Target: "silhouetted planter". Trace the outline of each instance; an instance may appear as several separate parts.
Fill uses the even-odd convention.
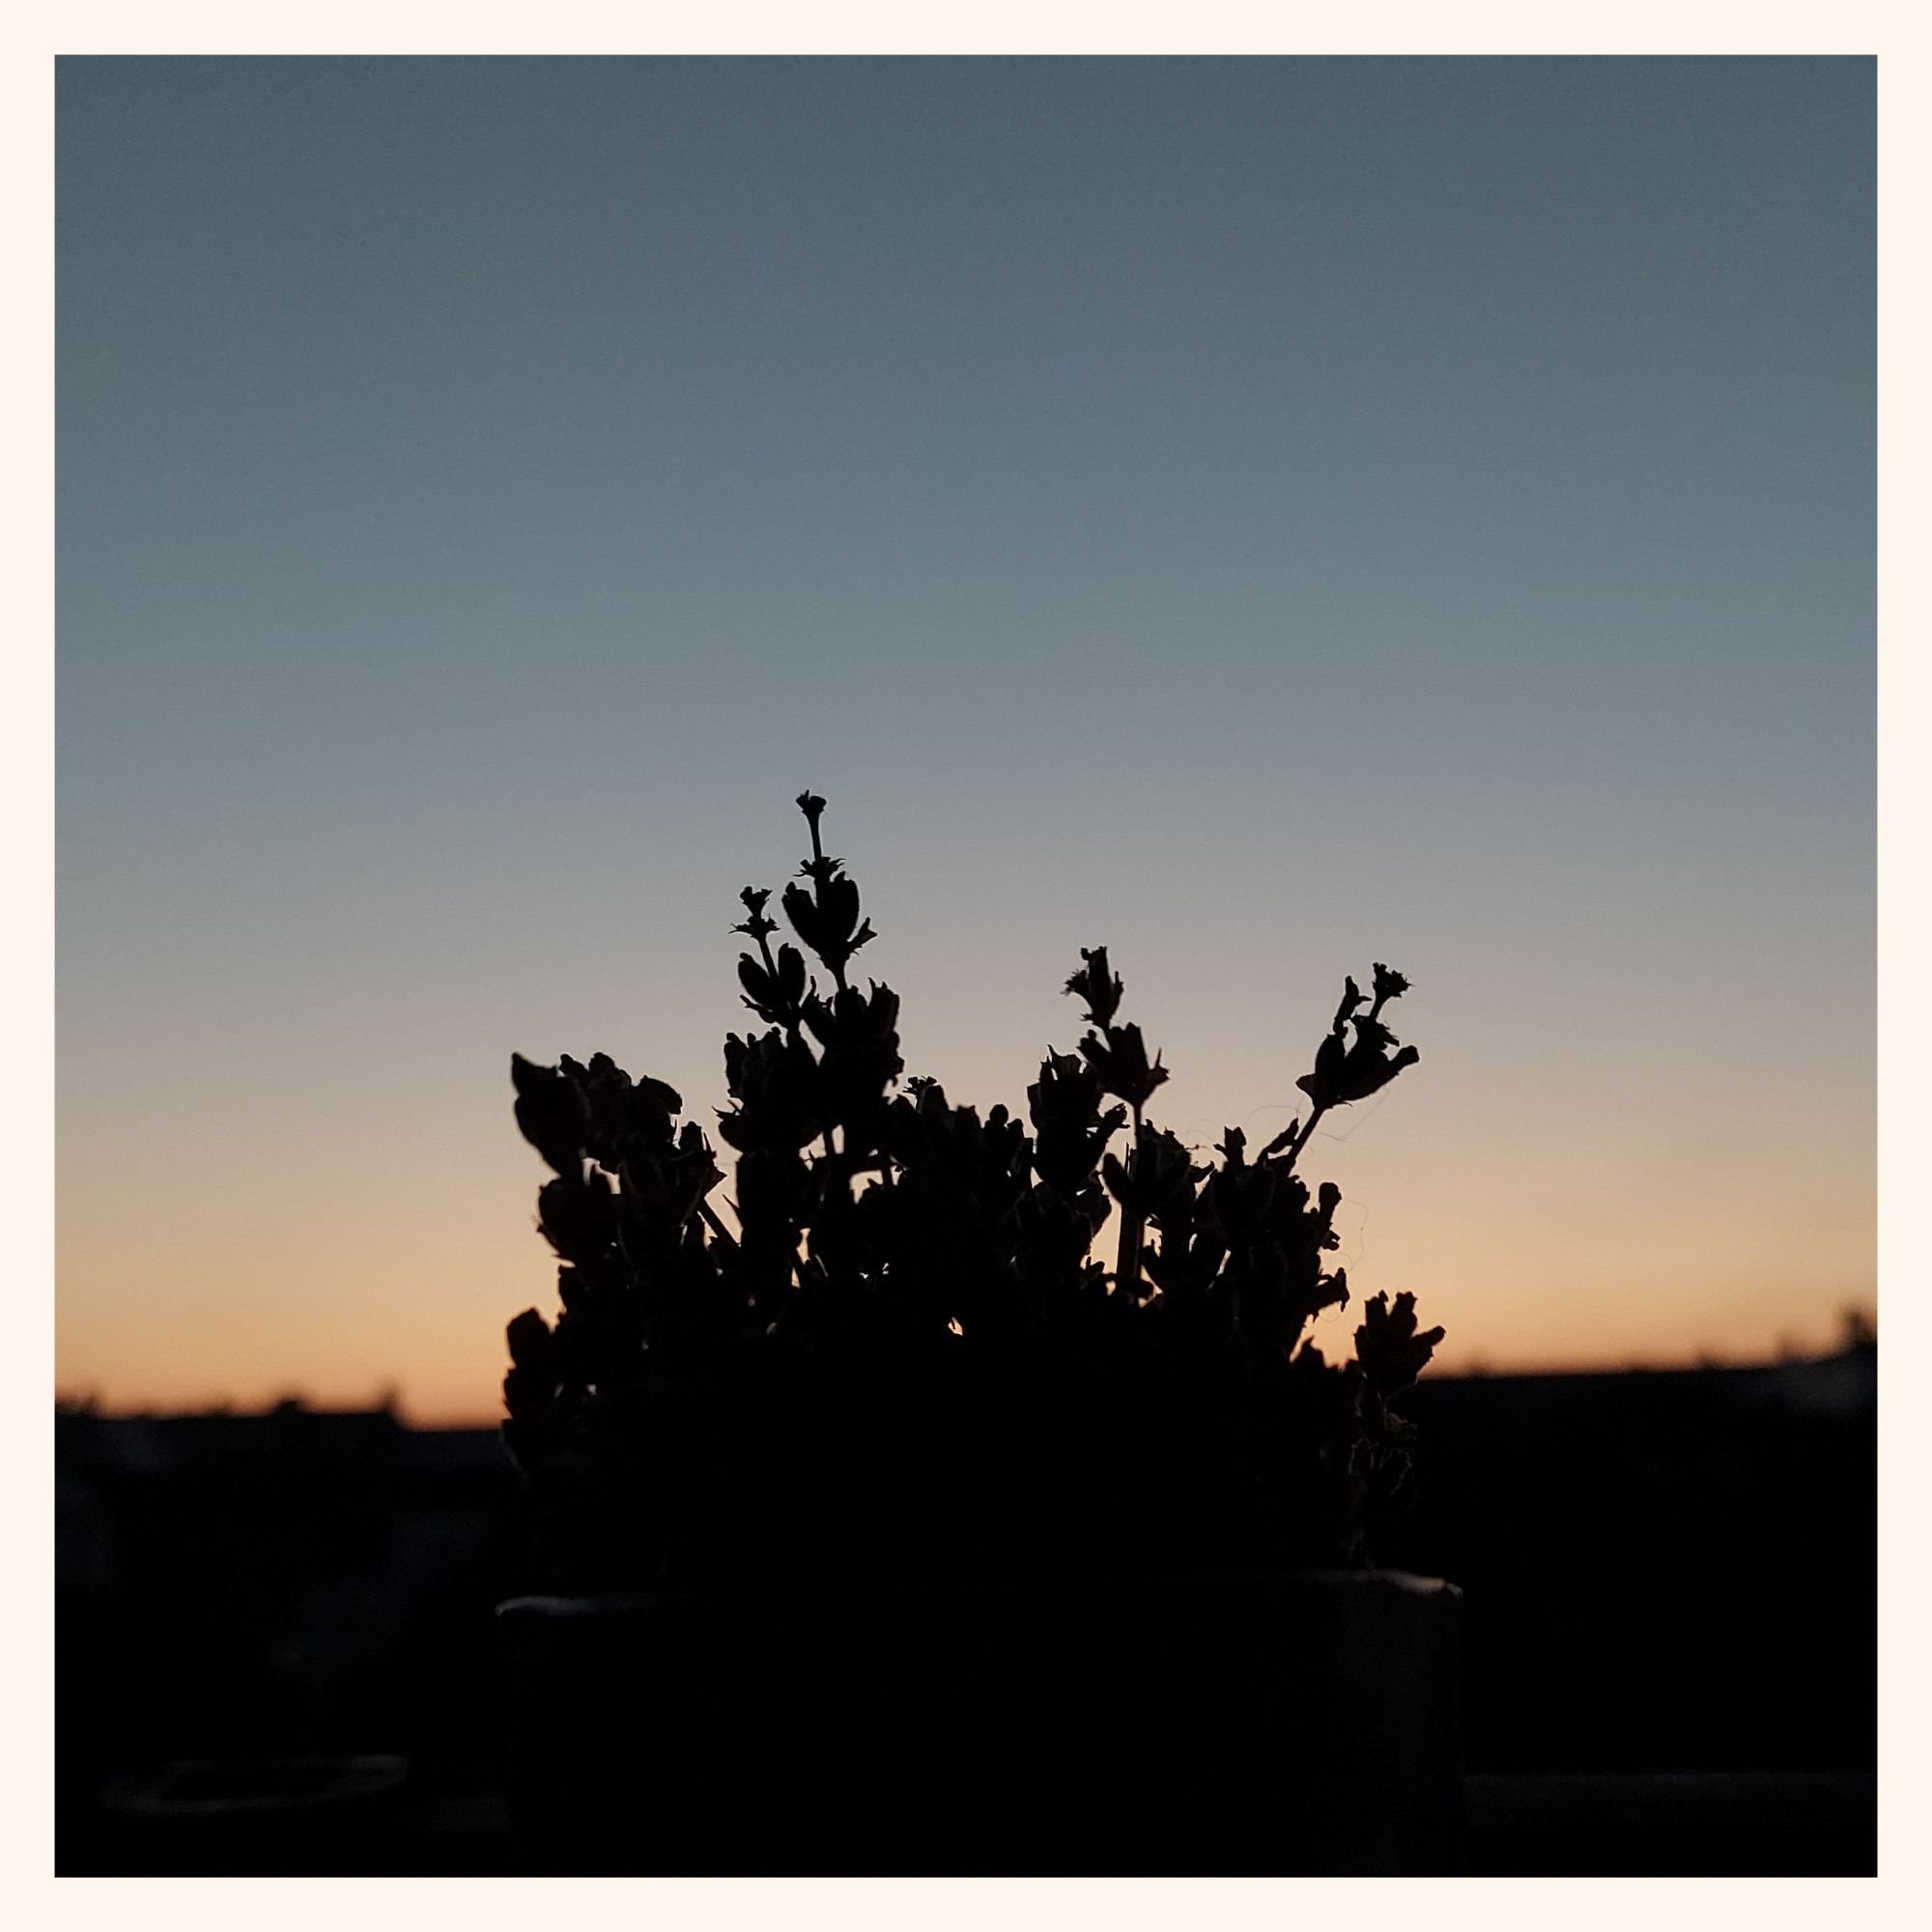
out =
[[[548,1873],[1222,1875],[1443,1873],[1454,1869],[1462,1777],[1460,1592],[1444,1581],[1366,1570],[1009,1582],[942,1590],[874,1581],[812,1599],[521,1598],[500,1605],[514,1738],[511,1816],[527,1868]]]

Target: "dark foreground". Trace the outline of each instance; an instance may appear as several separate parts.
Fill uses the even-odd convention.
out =
[[[1416,1497],[1374,1552],[1381,1563],[1453,1577],[1463,1588],[1467,1760],[1457,1870],[1493,1874],[1859,1874],[1876,1869],[1876,1354],[1866,1349],[1822,1361],[1750,1370],[1426,1380],[1407,1405],[1423,1431]],[[411,1432],[389,1417],[286,1410],[266,1416],[116,1420],[64,1413],[59,1426],[58,1867],[64,1873],[202,1871],[491,1873],[524,1868],[505,1823],[505,1707],[493,1606],[529,1588],[529,1523],[520,1480],[491,1432]],[[1249,1873],[1293,1869],[1284,1842],[1253,1844]],[[758,1870],[753,1804],[737,1869]],[[693,1870],[668,1847],[641,1869]]]

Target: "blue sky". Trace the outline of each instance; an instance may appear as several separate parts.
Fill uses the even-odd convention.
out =
[[[1417,982],[1403,1014],[1422,1065],[1310,1155],[1353,1204],[1359,1286],[1416,1289],[1454,1363],[1761,1353],[1873,1292],[1873,64],[1858,60],[66,60],[59,101],[60,1374],[125,1401],[401,1385],[438,1412],[488,1412],[502,1318],[548,1293],[503,1073],[508,1052],[609,1051],[719,1105],[739,885],[778,882],[803,850],[791,795],[817,787],[882,936],[860,962],[904,994],[907,1059],[961,1098],[1017,1101],[1044,1043],[1078,1031],[1058,987],[1083,945],[1111,945],[1136,1016],[1177,1067],[1165,1118],[1197,1142],[1236,1120],[1281,1125],[1344,973],[1388,958]]]

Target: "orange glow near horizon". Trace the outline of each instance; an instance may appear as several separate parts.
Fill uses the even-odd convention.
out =
[[[532,1222],[542,1163],[515,1133],[508,1046],[545,1057],[609,1046],[632,1072],[668,1078],[709,1131],[724,1085],[709,1041],[740,1024],[725,939],[701,982],[664,970],[643,990],[618,980],[604,999],[552,993],[542,1009],[446,1009],[445,1034],[316,1027],[212,1057],[192,1041],[170,1049],[169,1078],[128,1089],[98,1074],[72,1076],[63,1094],[56,1386],[112,1411],[261,1406],[297,1392],[318,1406],[366,1406],[388,1393],[414,1421],[475,1424],[497,1414],[506,1321],[525,1307],[554,1312],[554,1263]],[[1343,1190],[1336,1225],[1353,1306],[1324,1316],[1313,1335],[1330,1355],[1348,1353],[1360,1301],[1378,1292],[1414,1291],[1424,1320],[1448,1331],[1435,1367],[1447,1373],[1756,1361],[1834,1347],[1846,1309],[1875,1306],[1875,1189],[1868,1065],[1820,1029],[1764,1047],[1737,1021],[1733,1044],[1693,1003],[1660,999],[1639,1030],[1624,984],[1567,988],[1564,1024],[1525,1027],[1474,972],[1432,974],[1410,953],[1418,983],[1397,1020],[1423,1059],[1376,1099],[1324,1121],[1299,1169]],[[1293,998],[1209,960],[1192,988],[1151,936],[1115,951],[1134,1017],[1173,1072],[1150,1113],[1206,1158],[1231,1122],[1257,1145],[1297,1113],[1294,1084],[1333,1009],[1324,975],[1290,959]],[[1108,930],[1089,910],[1061,913],[1003,962],[1014,991],[982,993],[939,934],[955,917],[912,908],[880,947],[879,973],[912,991],[900,1023],[908,1072],[934,1072],[956,1102],[1018,1104],[1045,1043],[1070,1048],[1081,1030],[1075,1004],[1061,997],[1063,935]],[[253,1067],[264,1063],[300,1102],[265,1116]],[[1322,957],[1362,971],[1361,944],[1321,939]],[[895,908],[883,890],[867,896],[884,922]]]
[[[499,1134],[493,1158],[440,1172],[419,1163],[385,1199],[352,1203],[303,1231],[299,1246],[271,1206],[161,1195],[73,1228],[63,1241],[57,1345],[59,1392],[119,1413],[261,1408],[293,1394],[320,1407],[368,1407],[388,1397],[415,1424],[470,1427],[497,1419],[506,1321],[525,1306],[554,1312],[554,1264],[531,1220],[540,1169],[533,1153]],[[1810,1210],[1807,1248],[1793,1244],[1789,1227],[1751,1213],[1752,1192],[1712,1192],[1634,1217],[1614,1201],[1663,1194],[1667,1174],[1636,1178],[1605,1207],[1602,1176],[1542,1174],[1542,1205],[1518,1210],[1498,1236],[1492,1201],[1384,1144],[1396,1139],[1393,1102],[1371,1135],[1313,1148],[1310,1168],[1344,1184],[1339,1262],[1350,1271],[1351,1308],[1328,1313],[1310,1333],[1331,1355],[1348,1351],[1360,1299],[1380,1291],[1414,1290],[1425,1319],[1449,1329],[1435,1371],[1498,1373],[1757,1361],[1835,1348],[1846,1308],[1872,1309],[1871,1216],[1856,1194]],[[1537,1172],[1529,1149],[1499,1145],[1485,1171]],[[442,1221],[426,1225],[415,1210],[429,1197],[449,1204]],[[144,1261],[132,1251],[136,1229],[151,1242]],[[355,1176],[366,1184],[379,1164],[359,1160]]]

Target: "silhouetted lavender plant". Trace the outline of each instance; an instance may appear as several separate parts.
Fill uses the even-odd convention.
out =
[[[1326,1269],[1340,1190],[1309,1187],[1293,1169],[1322,1115],[1378,1092],[1416,1059],[1381,1018],[1408,981],[1378,962],[1370,997],[1351,979],[1302,1088],[1310,1111],[1252,1156],[1234,1126],[1207,1164],[1146,1115],[1168,1071],[1119,1013],[1125,987],[1102,946],[1067,980],[1089,1029],[1072,1054],[1048,1049],[1020,1118],[952,1103],[935,1080],[901,1076],[895,993],[847,982],[851,957],[874,936],[854,882],[821,844],[823,798],[800,795],[812,848],[780,903],[804,951],[781,942],[764,887],[743,891],[742,1000],[766,1030],[727,1036],[721,1137],[736,1155],[730,1229],[709,1199],[724,1179],[707,1137],[664,1082],[631,1077],[602,1054],[547,1067],[512,1056],[517,1125],[554,1172],[538,1193],[539,1226],[558,1257],[558,1318],[526,1311],[510,1323],[505,1436],[554,1506],[560,1572],[580,1584],[646,1577],[695,1583],[857,1565],[1013,1572],[1064,1565],[1132,1568],[1364,1561],[1364,1519],[1406,1472],[1410,1430],[1388,1406],[1426,1365],[1443,1330],[1418,1331],[1411,1294],[1367,1301],[1351,1360],[1330,1364],[1307,1335],[1316,1316],[1350,1299],[1344,1269]],[[1118,1207],[1114,1267],[1092,1253]]]

